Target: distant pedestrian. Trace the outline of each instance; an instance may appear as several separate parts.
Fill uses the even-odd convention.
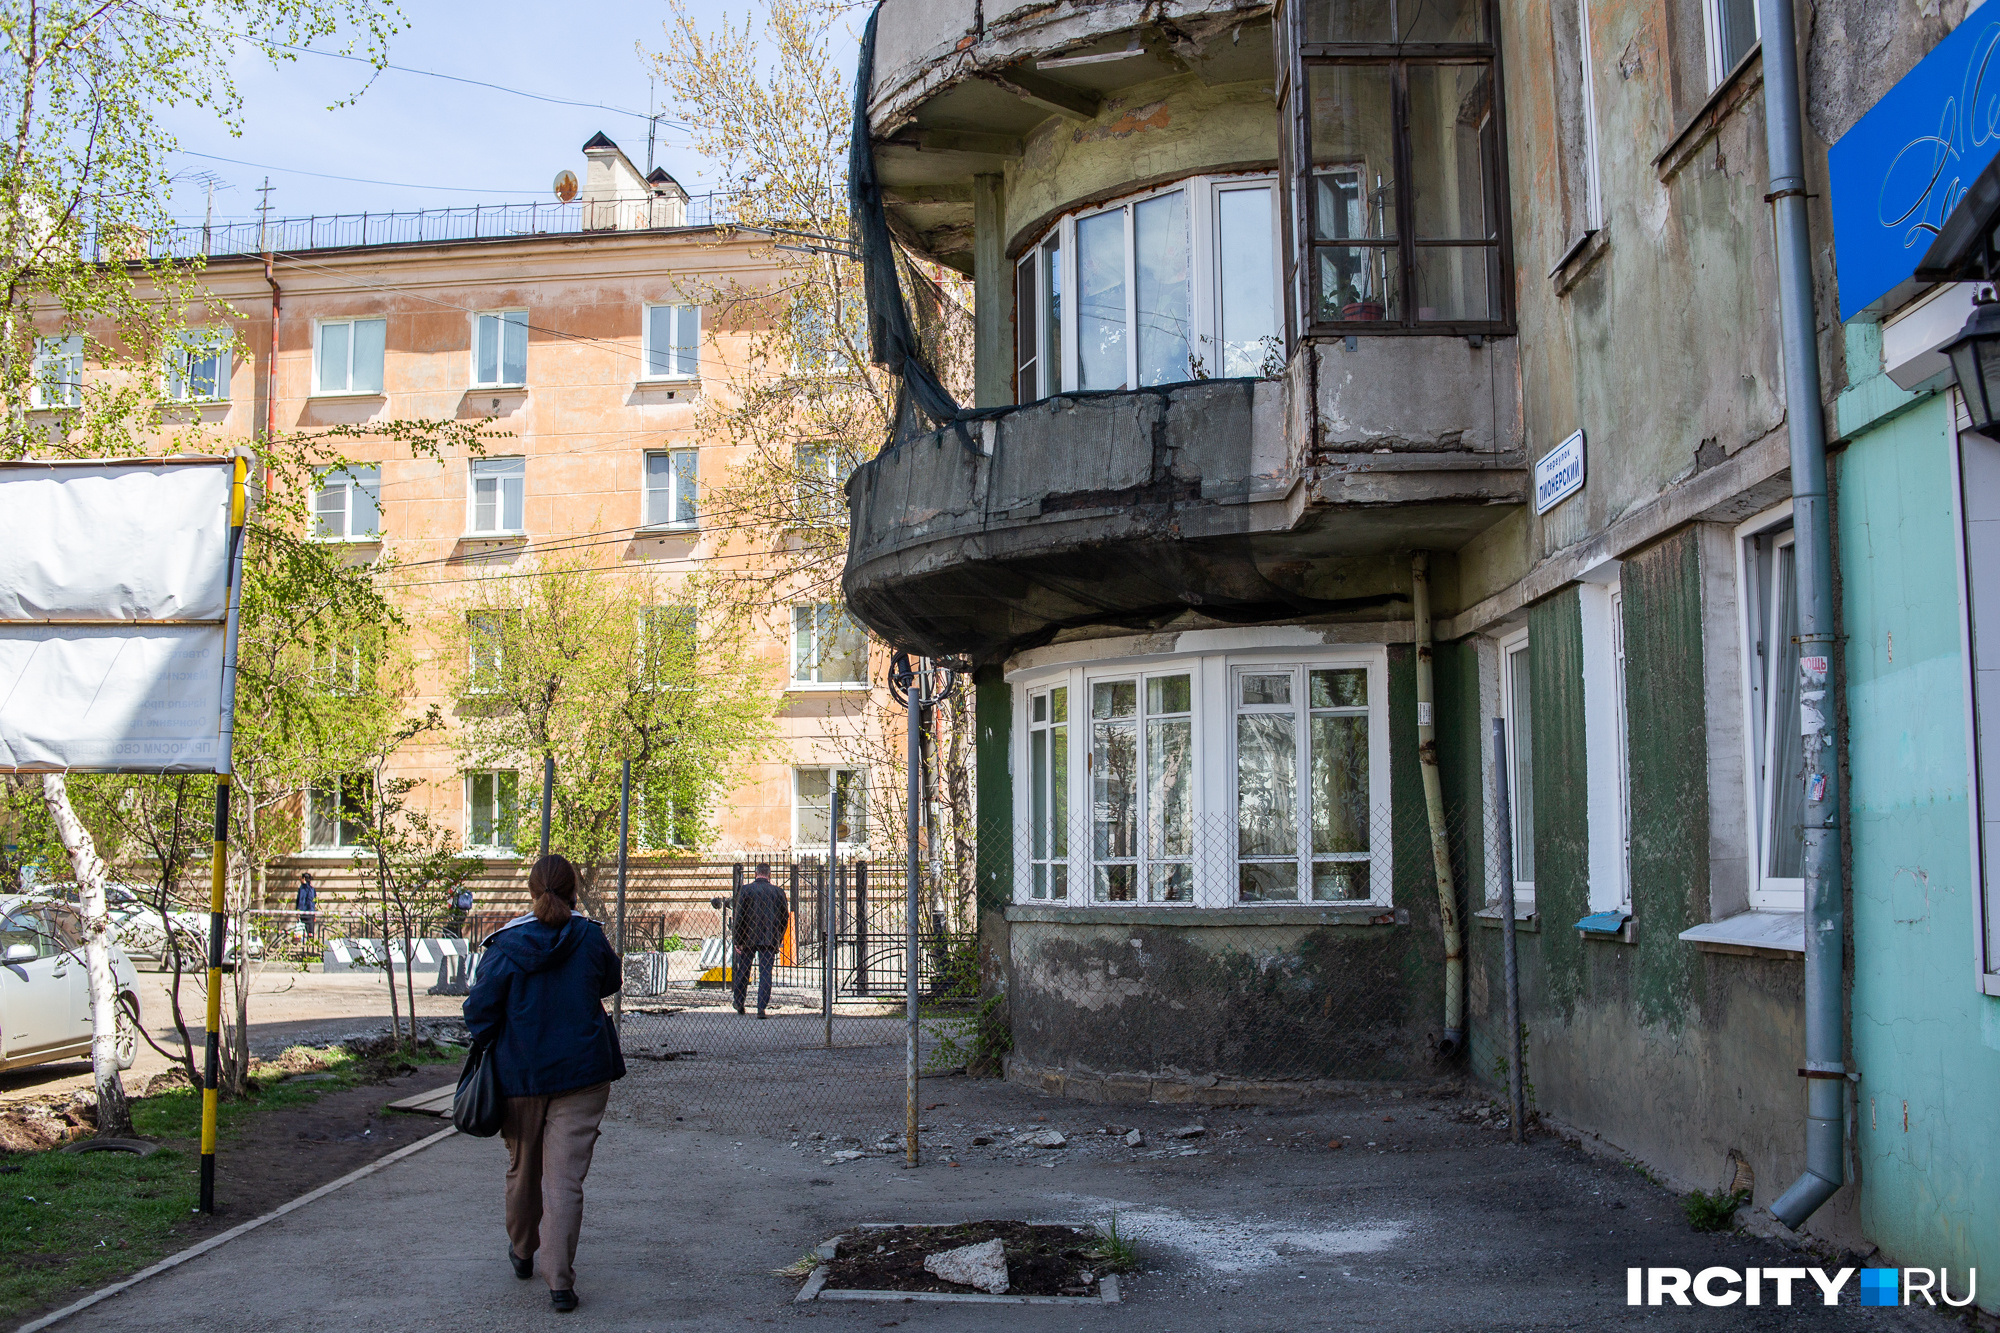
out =
[[[750,965],[753,955],[758,969],[757,1018],[765,1019],[771,991],[774,954],[783,942],[789,918],[789,905],[783,892],[771,882],[769,863],[757,863],[754,878],[740,890],[735,906],[732,932],[734,949],[732,976],[734,1007],[739,1015],[745,1012]]]
[[[450,901],[451,912],[447,932],[452,937],[463,937],[468,916],[474,904],[474,896],[469,887],[461,886],[452,894]]]
[[[584,1184],[612,1083],[626,1072],[615,1030],[600,1001],[621,986],[621,962],[598,925],[573,912],[577,890],[575,867],[560,855],[543,855],[527,877],[533,909],[489,936],[463,1013],[473,1041],[490,1046],[506,1108],[502,1132],[509,1156],[505,1193],[505,1220],[513,1272],[525,1281],[540,1268],[556,1312],[576,1309],[573,1268],[582,1215]]]
[[[305,938],[313,938],[316,932],[316,905],[317,891],[309,872],[303,872],[295,895],[295,905]]]

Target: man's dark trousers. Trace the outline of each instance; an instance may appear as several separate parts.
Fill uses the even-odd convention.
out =
[[[734,1004],[740,1012],[746,1001],[751,955],[755,956],[758,974],[757,1010],[761,1015],[768,1006],[772,985],[772,973],[775,952],[774,948],[762,947],[749,950],[740,947],[735,949],[732,975]]]

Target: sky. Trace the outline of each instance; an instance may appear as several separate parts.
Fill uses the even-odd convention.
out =
[[[211,113],[177,109],[162,118],[184,150],[169,159],[178,178],[172,208],[177,219],[199,225],[208,198],[200,172],[217,177],[213,206],[217,222],[255,218],[263,180],[269,177],[273,218],[552,200],[557,171],[583,172],[582,143],[601,130],[645,170],[650,65],[634,47],[662,48],[668,9],[656,0],[402,0],[408,28],[390,44],[390,63],[596,106],[566,106],[395,69],[382,72],[353,106],[327,109],[367,84],[367,65],[310,53],[281,66],[246,50],[234,63],[244,101],[243,134],[234,138]],[[654,105],[670,116],[660,124],[654,159],[694,194],[710,188],[711,169],[693,153],[687,131],[674,122],[671,93],[654,85]],[[761,12],[758,0],[691,0],[690,7],[707,26]],[[836,45],[851,68],[851,40]]]

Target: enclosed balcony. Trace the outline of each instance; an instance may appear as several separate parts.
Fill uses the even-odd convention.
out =
[[[1188,614],[1244,623],[1301,618],[1389,619],[1406,586],[1409,550],[1456,551],[1526,500],[1507,214],[1499,55],[1490,0],[1305,0],[1276,15],[1264,4],[1052,4],[986,21],[979,5],[887,0],[878,17],[867,109],[886,215],[905,246],[975,277],[979,419],[889,449],[854,475],[847,593],[863,620],[907,647],[992,658],[1084,626],[1156,627]]]

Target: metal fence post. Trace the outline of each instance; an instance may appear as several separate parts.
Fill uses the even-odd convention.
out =
[[[829,843],[822,884],[822,933],[824,941],[822,953],[822,990],[825,1049],[833,1049],[834,961],[836,944],[835,889],[834,869],[837,863],[837,855],[840,800],[836,770],[829,769]]]
[[[906,768],[907,772],[906,811],[907,839],[905,925],[906,1075],[906,1168],[919,1166],[919,1025],[918,1011],[919,833],[922,800],[921,743],[925,672],[920,669],[912,675],[906,698],[907,726]]]
[[[1524,1055],[1519,1008],[1519,977],[1515,914],[1516,894],[1505,720],[1493,719],[1493,739],[1496,780],[1496,816],[1498,823],[1498,855],[1501,877],[1501,915],[1506,1021],[1508,1028],[1508,1077],[1510,1138],[1516,1143],[1523,1142],[1525,1113],[1523,1059]]]
[[[620,960],[620,985],[613,998],[614,1028],[622,1034],[622,1001],[624,985],[623,967],[626,944],[626,930],[630,793],[630,760],[622,762],[619,815],[619,837],[615,948]]]
[[[852,865],[851,870],[853,884],[856,958],[855,963],[856,990],[859,995],[868,995],[870,988],[868,953],[868,912],[865,862],[856,860]]]

